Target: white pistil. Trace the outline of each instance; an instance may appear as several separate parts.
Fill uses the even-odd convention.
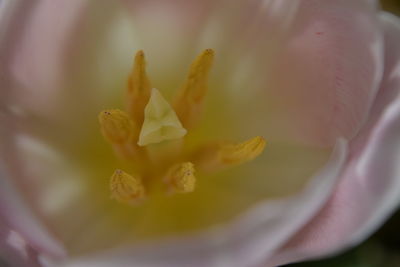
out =
[[[142,128],[140,132],[138,144],[140,146],[145,146],[151,144],[158,143],[163,141],[168,140],[178,139],[182,137],[188,132],[184,129],[175,112],[167,101],[163,97],[157,89],[153,89],[151,95],[150,99],[145,109],[144,116],[144,122]]]

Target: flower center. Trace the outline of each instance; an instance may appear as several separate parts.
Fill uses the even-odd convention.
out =
[[[127,104],[126,111],[115,109],[105,110],[99,113],[99,120],[102,134],[114,149],[116,156],[131,166],[133,171],[129,174],[119,169],[111,176],[110,188],[112,198],[124,203],[136,204],[152,194],[160,190],[168,194],[189,193],[195,190],[196,182],[195,172],[204,173],[214,172],[255,159],[264,150],[266,142],[263,137],[257,136],[241,143],[234,143],[226,141],[217,141],[201,144],[189,145],[186,136],[191,134],[198,126],[203,107],[206,94],[208,77],[214,58],[214,50],[207,49],[197,57],[191,66],[186,80],[173,99],[171,106],[157,89],[153,88],[146,73],[144,52],[140,51],[136,54],[132,71],[128,81]]]

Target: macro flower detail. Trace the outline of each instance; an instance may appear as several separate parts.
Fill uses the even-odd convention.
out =
[[[400,204],[400,131],[399,18],[381,10],[377,0],[203,0],[139,1],[39,0],[35,1],[3,0],[0,4],[0,178],[0,263],[21,267],[270,267],[333,255],[362,242],[381,226]]]
[[[149,79],[146,73],[144,52],[141,50],[136,53],[133,69],[128,84],[127,113],[118,109],[101,111],[98,117],[102,134],[107,141],[112,145],[117,156],[133,164],[137,164],[135,171],[138,175],[132,176],[120,170],[116,170],[110,179],[112,197],[119,201],[134,204],[146,195],[145,191],[150,193],[149,187],[158,180],[166,185],[165,192],[172,193],[189,193],[195,190],[196,179],[194,175],[196,165],[199,172],[215,170],[232,165],[236,165],[252,160],[261,154],[265,147],[265,139],[259,136],[239,144],[232,144],[228,142],[214,141],[188,152],[184,147],[189,145],[183,138],[188,132],[181,124],[193,131],[199,119],[207,89],[208,74],[211,68],[214,56],[214,50],[206,49],[191,65],[187,79],[175,98],[173,108],[156,88],[151,89]],[[160,154],[152,158],[149,154],[150,145],[162,143],[162,141],[177,140],[179,143],[172,143],[171,148],[167,150],[154,147],[153,154]]]

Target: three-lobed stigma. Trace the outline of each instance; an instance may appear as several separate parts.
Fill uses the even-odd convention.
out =
[[[188,132],[184,129],[175,112],[168,102],[166,101],[158,90],[154,88],[152,91],[150,99],[148,103],[145,108],[144,115],[144,121],[140,133],[138,143],[139,146],[145,146],[150,144],[159,143],[163,141],[177,139],[181,138]]]
[[[198,124],[207,91],[208,78],[214,59],[214,50],[206,49],[195,60],[190,67],[188,76],[174,98],[171,105],[158,90],[152,87],[146,72],[146,65],[144,52],[140,50],[136,53],[132,70],[128,80],[127,101],[126,112],[118,109],[110,109],[100,112],[99,117],[101,132],[120,158],[130,163],[132,175],[117,169],[111,177],[110,187],[112,199],[128,204],[136,204],[150,194],[154,184],[164,185],[164,192],[171,194],[189,193],[195,190],[197,180],[194,174],[218,170],[250,161],[259,156],[265,148],[266,143],[263,137],[257,136],[241,143],[220,143],[200,144],[199,147],[188,153],[185,147],[184,137]],[[159,143],[167,143],[168,150],[163,146],[158,146]]]

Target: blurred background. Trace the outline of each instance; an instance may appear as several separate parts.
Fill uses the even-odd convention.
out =
[[[395,214],[383,225],[380,230],[359,246],[343,254],[324,260],[287,265],[284,267],[367,267],[400,267],[400,210]],[[399,16],[400,16],[400,0],[381,0],[382,7],[386,10]]]
[[[386,10],[387,10],[398,15],[400,15],[400,0],[381,0],[382,7]]]

